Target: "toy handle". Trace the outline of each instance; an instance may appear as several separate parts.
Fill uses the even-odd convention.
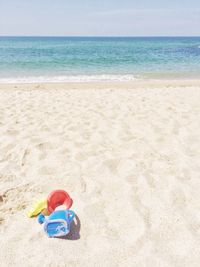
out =
[[[70,224],[73,220],[75,216],[75,213],[71,210],[67,210],[67,216],[70,216],[68,217],[69,219]]]
[[[43,224],[45,220],[45,217],[41,212],[38,217],[38,222],[41,224]]]

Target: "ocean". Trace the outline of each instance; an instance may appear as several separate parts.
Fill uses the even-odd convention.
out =
[[[93,81],[130,81],[138,79],[143,79],[151,77],[158,78],[168,77],[169,78],[200,78],[200,37],[0,37],[0,82],[36,82]]]

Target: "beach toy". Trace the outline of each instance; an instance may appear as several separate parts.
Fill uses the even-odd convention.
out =
[[[50,213],[52,213],[56,208],[57,207],[61,205],[65,205],[66,207],[66,209],[70,209],[72,205],[73,202],[68,193],[63,190],[55,190],[50,193],[47,199],[47,208]]]
[[[28,217],[30,218],[36,216],[40,213],[45,209],[47,208],[47,199],[42,199],[40,200],[34,204],[34,205],[28,213]]]
[[[40,224],[44,223],[44,230],[48,236],[49,237],[59,237],[66,236],[70,231],[70,226],[75,216],[75,213],[71,210],[56,210],[58,211],[54,211],[50,216],[46,218],[43,214],[40,214],[38,217],[38,221]]]

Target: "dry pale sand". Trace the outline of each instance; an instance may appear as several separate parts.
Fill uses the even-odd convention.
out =
[[[141,82],[117,84],[58,84],[0,85],[0,255],[0,266],[29,266],[40,267],[87,266],[109,267],[113,266],[154,267],[200,267],[200,81],[173,81],[152,82]],[[29,219],[26,214],[32,204],[41,197],[46,197],[52,189],[66,189],[74,199],[73,209],[78,216],[67,239],[49,239],[35,219]]]

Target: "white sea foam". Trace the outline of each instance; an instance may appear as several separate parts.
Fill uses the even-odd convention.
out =
[[[0,83],[49,83],[47,82],[52,83],[73,82],[89,82],[114,81],[133,81],[137,78],[134,76],[130,74],[126,74],[128,75],[86,75],[66,76],[54,76],[56,77],[46,76],[19,77],[11,78],[0,78]]]

